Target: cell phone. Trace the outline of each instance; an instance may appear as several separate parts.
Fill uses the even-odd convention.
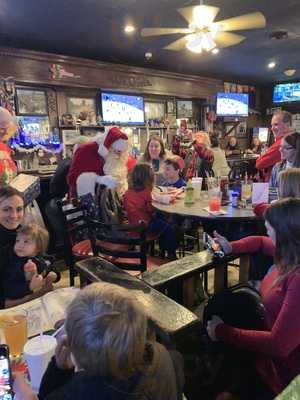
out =
[[[154,172],[158,172],[159,171],[160,161],[159,159],[153,159],[152,161],[152,165]]]
[[[208,233],[204,232],[203,233],[203,240],[205,248],[206,248],[213,253],[213,255],[219,258],[223,258],[225,254],[221,247],[220,247]]]
[[[1,346],[0,344],[0,400],[13,400],[12,379],[10,363],[9,356],[9,349],[7,345],[2,344]]]

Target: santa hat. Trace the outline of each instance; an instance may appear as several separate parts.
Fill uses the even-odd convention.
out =
[[[128,145],[128,138],[126,134],[117,127],[115,127],[117,126],[110,128],[103,138],[102,143],[99,144],[99,148],[98,151],[99,155],[105,159],[107,156],[110,148],[112,147],[114,150],[119,151],[123,151],[127,149]]]

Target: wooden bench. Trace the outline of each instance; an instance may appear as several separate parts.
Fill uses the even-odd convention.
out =
[[[195,278],[199,276],[199,274],[214,269],[214,288],[215,292],[227,286],[227,271],[228,263],[240,256],[235,256],[225,257],[222,259],[216,259],[209,251],[205,250],[168,263],[161,266],[157,269],[152,271],[147,271],[142,274],[142,278],[146,283],[160,291],[167,293],[172,298],[182,304],[186,307],[190,308],[194,305],[195,289]]]
[[[168,337],[177,339],[181,341],[182,337],[196,330],[200,332],[202,328],[202,324],[195,314],[166,296],[152,287],[142,280],[130,275],[124,271],[118,268],[109,262],[99,257],[93,257],[77,262],[75,265],[76,270],[78,271],[82,282],[86,283],[103,281],[119,285],[128,289],[133,292],[136,297],[143,305],[145,311],[156,330],[163,336],[167,334]]]

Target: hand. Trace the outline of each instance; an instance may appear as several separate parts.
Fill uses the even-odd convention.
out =
[[[232,253],[232,246],[228,240],[224,237],[217,233],[219,232],[215,231],[213,232],[214,240],[214,241],[220,245],[222,250],[223,250],[226,255]]]
[[[38,400],[37,396],[33,391],[30,386],[25,380],[23,374],[19,373],[15,373],[14,375],[13,373],[13,390],[15,394],[14,399],[17,400]]]
[[[57,278],[57,274],[55,272],[51,271],[50,271],[45,278],[45,280],[47,283],[51,283],[51,284],[55,282]]]
[[[213,316],[211,320],[209,322],[208,320],[207,328],[207,332],[211,340],[216,341],[218,340],[215,333],[217,326],[224,323],[222,319],[217,316]]]
[[[34,274],[30,282],[29,287],[31,291],[36,291],[42,288],[43,284],[43,278],[41,274]]]
[[[66,335],[57,338],[57,344],[55,352],[55,356],[57,367],[61,369],[70,369],[74,368],[74,364],[72,362],[71,357],[71,353],[68,344]]]
[[[100,185],[104,185],[108,187],[107,188],[111,189],[115,189],[118,185],[118,183],[117,179],[110,175],[106,175],[104,176],[100,176],[96,178],[96,182],[100,184]]]

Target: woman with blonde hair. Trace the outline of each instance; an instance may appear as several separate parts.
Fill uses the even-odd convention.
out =
[[[192,178],[193,176],[197,176],[205,178],[209,176],[213,176],[214,174],[212,167],[214,160],[214,155],[211,149],[211,144],[209,136],[205,131],[199,131],[193,135],[194,140],[192,144],[193,148],[188,152],[185,158],[185,168],[183,172],[184,176],[188,179]]]
[[[92,284],[83,289],[69,305],[65,322],[66,335],[58,344],[55,357],[51,361],[45,374],[40,388],[39,399],[54,400],[100,400],[131,400],[177,400],[182,394],[177,391],[174,367],[170,355],[162,345],[147,340],[148,321],[137,299],[128,290],[113,284],[101,282]]]

